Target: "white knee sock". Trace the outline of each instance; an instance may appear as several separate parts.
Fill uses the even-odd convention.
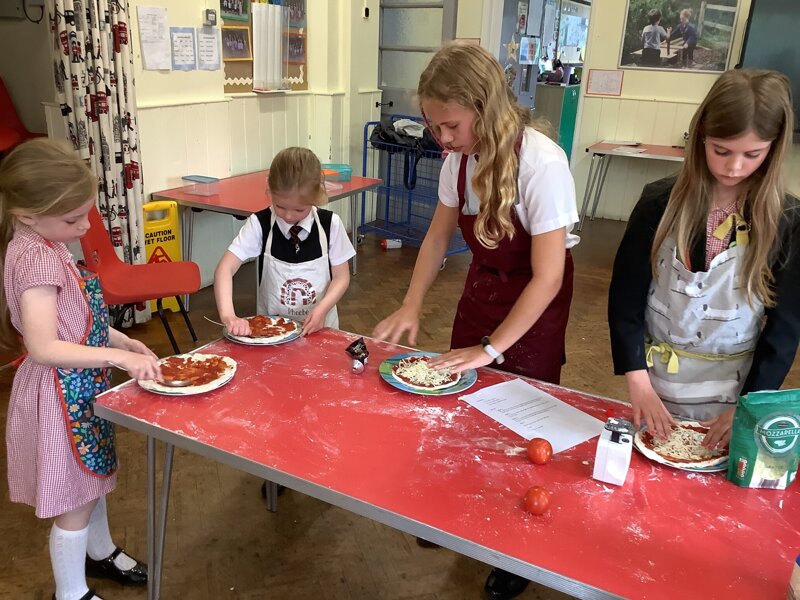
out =
[[[85,561],[88,533],[88,527],[77,531],[64,530],[53,524],[50,535],[49,544],[52,567],[56,585],[56,600],[79,600],[88,592],[88,588],[85,577]]]
[[[116,549],[110,534],[108,522],[105,495],[98,500],[98,501],[91,515],[88,527],[88,535],[87,552],[90,557],[95,560],[101,560],[110,556]],[[136,561],[123,552],[116,557],[114,562],[117,567],[122,570],[128,570],[132,568],[136,565]]]

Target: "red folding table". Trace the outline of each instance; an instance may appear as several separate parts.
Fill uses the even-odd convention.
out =
[[[690,473],[655,464],[634,452],[627,482],[620,488],[591,479],[596,438],[556,455],[548,465],[535,466],[525,457],[525,440],[454,396],[418,396],[391,388],[377,373],[381,361],[408,348],[366,339],[372,354],[364,374],[351,373],[351,360],[344,350],[356,335],[328,329],[279,346],[243,346],[222,339],[203,347],[203,352],[231,356],[239,365],[232,382],[211,393],[185,397],[161,396],[144,391],[132,381],[99,395],[95,405],[97,415],[148,436],[148,550],[151,573],[149,599],[158,598],[172,460],[166,464],[157,528],[155,502],[155,439],[184,448],[562,591],[583,598],[722,598],[751,599],[784,598],[794,560],[800,550],[800,495],[796,484],[786,491],[737,488],[723,474]],[[627,417],[628,405],[579,391],[530,381],[534,385],[602,420],[611,412]],[[549,511],[540,517],[525,513],[522,500],[527,488],[542,485],[553,492]],[[507,374],[483,368],[472,391],[511,379]]]
[[[182,216],[183,224],[183,256],[185,260],[191,260],[193,217],[195,211],[204,210],[226,214],[238,217],[246,217],[271,205],[271,197],[267,188],[267,170],[224,178],[211,184],[191,184],[151,193],[153,200],[174,200],[183,208]],[[350,237],[355,248],[357,243],[357,195],[375,188],[381,183],[380,179],[353,176],[350,181],[331,181],[328,196],[329,202],[349,197],[352,232]],[[357,271],[357,261],[354,255],[351,268],[353,276]]]

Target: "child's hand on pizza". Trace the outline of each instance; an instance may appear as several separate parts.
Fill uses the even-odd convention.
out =
[[[322,308],[318,306],[309,313],[303,323],[303,329],[302,336],[307,336],[317,331],[323,327],[325,318],[327,311],[320,310]]]
[[[735,408],[731,408],[718,416],[709,420],[699,422],[702,425],[710,429],[701,443],[702,446],[711,449],[718,447],[724,447],[729,443],[731,435],[733,421],[735,413]]]
[[[393,343],[398,343],[401,339],[403,334],[407,332],[409,342],[412,346],[416,344],[416,339],[419,328],[419,309],[409,305],[403,304],[400,308],[378,324],[373,331],[373,337]]]
[[[111,360],[128,372],[133,379],[142,380],[161,380],[161,369],[158,361],[154,356],[128,351],[119,351],[120,353]]]
[[[676,424],[673,417],[666,409],[662,401],[653,388],[646,370],[626,372],[630,398],[633,409],[634,425],[638,429],[644,421],[653,434],[664,439],[668,437],[672,429]]]
[[[482,345],[476,346],[454,350],[442,355],[436,357],[428,361],[428,365],[433,369],[449,368],[452,373],[459,373],[471,368],[478,368],[490,364],[494,359],[487,354]]]
[[[251,333],[249,322],[245,319],[234,316],[233,317],[221,318],[229,334],[239,336],[249,336]]]

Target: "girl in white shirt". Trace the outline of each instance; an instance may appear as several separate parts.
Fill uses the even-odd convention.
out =
[[[319,159],[310,150],[293,146],[276,154],[268,174],[268,185],[272,200],[272,206],[250,216],[216,268],[214,281],[215,297],[220,318],[232,335],[250,335],[248,320],[236,316],[232,298],[232,278],[245,260],[258,257],[259,284],[257,298],[257,314],[288,317],[303,323],[303,335],[309,335],[324,326],[338,328],[336,304],[348,287],[350,279],[347,261],[356,254],[338,215],[316,206],[327,201]]]
[[[530,125],[530,112],[518,105],[496,59],[478,45],[454,42],[439,50],[421,76],[418,91],[422,110],[442,144],[448,151],[439,179],[439,202],[419,254],[408,291],[401,308],[377,325],[374,336],[396,342],[407,332],[410,343],[415,345],[424,295],[435,279],[456,227],[460,228],[473,256],[452,329],[451,351],[431,361],[431,366],[461,371],[497,362],[499,369],[558,384],[565,357],[565,333],[572,295],[573,265],[570,250],[579,240],[569,232],[578,219],[573,179],[563,149]],[[486,582],[487,597],[506,600],[524,591],[528,581],[496,568]]]

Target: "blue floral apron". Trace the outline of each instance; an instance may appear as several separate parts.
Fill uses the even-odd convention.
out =
[[[62,404],[65,420],[72,440],[73,452],[80,465],[91,474],[100,477],[108,477],[116,471],[117,465],[114,428],[113,424],[94,415],[92,404],[96,395],[110,388],[110,372],[108,368],[65,369],[53,368],[57,388]],[[83,344],[92,347],[107,347],[109,339],[109,317],[97,274],[83,269],[78,274],[73,265],[68,265],[70,271],[78,281],[90,311],[90,318],[84,337]]]

